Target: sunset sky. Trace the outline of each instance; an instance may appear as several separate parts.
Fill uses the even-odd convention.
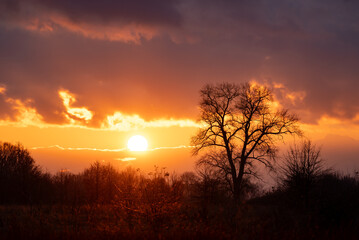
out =
[[[249,82],[265,85],[274,90],[276,104],[298,114],[302,128],[306,136],[322,146],[323,156],[333,167],[350,173],[359,166],[359,2],[347,0],[282,1],[187,0],[118,0],[1,0],[0,5],[0,141],[20,142],[30,150],[37,163],[50,172],[66,169],[75,172],[79,172],[96,160],[114,163],[120,166],[132,165],[144,169],[150,169],[157,165],[181,172],[192,169],[196,158],[191,156],[190,138],[195,134],[199,126],[196,121],[198,117],[199,90],[205,83],[228,82],[240,83]],[[143,135],[148,141],[148,151],[138,153],[127,150],[127,142],[132,135]]]

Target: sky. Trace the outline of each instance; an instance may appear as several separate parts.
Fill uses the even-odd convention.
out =
[[[274,0],[270,1],[198,0],[101,0],[1,0],[0,5],[0,141],[20,142],[30,150],[35,159],[44,169],[54,172],[64,168],[78,173],[94,161],[106,161],[123,166],[131,165],[149,170],[155,165],[178,171],[191,170],[196,158],[191,155],[190,139],[198,129],[198,116],[199,90],[207,83],[229,82],[240,83],[249,82],[266,85],[272,89],[278,104],[297,114],[306,137],[315,140],[322,148],[323,156],[336,168],[349,172],[358,167],[359,141],[359,44],[359,2],[352,0]],[[147,138],[150,152],[142,153],[129,152],[126,146],[129,138],[138,134]]]

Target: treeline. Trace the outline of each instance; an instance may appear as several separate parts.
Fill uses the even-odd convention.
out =
[[[206,202],[219,202],[226,198],[230,199],[230,194],[227,189],[226,183],[210,171],[206,170],[200,171],[196,174],[192,172],[187,172],[180,175],[167,173],[164,168],[160,168],[155,166],[153,172],[144,175],[139,169],[134,169],[130,167],[120,170],[114,168],[111,164],[96,162],[79,174],[74,174],[67,170],[61,170],[54,175],[43,172],[40,167],[36,165],[35,161],[21,144],[1,143],[0,148],[0,204],[4,205],[9,204],[59,204],[72,205],[95,204],[110,204],[124,200],[132,202],[141,201],[146,201],[150,198],[158,197],[162,200],[167,198],[177,202],[185,197],[196,199],[206,199]]]
[[[30,155],[29,151],[24,148],[21,144],[14,145],[10,143],[0,143],[0,204],[24,204],[39,203],[43,201],[47,201],[49,193],[48,191],[52,192],[52,188],[53,186],[50,175],[41,171],[40,167],[36,165],[34,160]]]
[[[299,146],[293,146],[285,157],[284,164],[279,167],[278,172],[277,187],[265,192],[248,177],[243,181],[242,202],[239,206],[233,199],[233,193],[221,171],[208,167],[198,169],[196,173],[188,172],[179,175],[166,172],[164,168],[156,168],[149,174],[143,174],[140,170],[131,168],[116,169],[110,164],[95,162],[81,173],[76,174],[63,170],[53,175],[44,172],[37,166],[27,150],[20,144],[0,143],[0,239],[36,239],[40,238],[63,239],[129,239],[141,238],[154,239],[164,238],[177,239],[189,238],[228,239],[355,239],[357,226],[359,228],[359,182],[357,176],[343,176],[326,168],[320,157],[320,151],[308,141]]]

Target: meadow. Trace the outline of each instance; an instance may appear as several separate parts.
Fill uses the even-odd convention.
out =
[[[234,202],[226,183],[212,171],[205,170],[180,174],[170,174],[163,168],[156,167],[153,172],[145,175],[135,168],[115,169],[112,165],[96,162],[79,174],[61,171],[54,175],[43,173],[33,162],[24,182],[20,181],[15,171],[11,182],[11,173],[1,175],[0,239],[340,239],[356,239],[359,222],[359,182],[357,176],[346,176],[333,172],[325,172],[318,177],[305,195],[299,186],[285,186],[281,185],[266,191],[248,180],[240,205]],[[3,181],[6,175],[8,181]]]

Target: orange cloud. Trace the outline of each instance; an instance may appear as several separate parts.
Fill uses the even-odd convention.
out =
[[[120,112],[116,112],[112,115],[108,115],[103,121],[100,128],[90,127],[86,124],[92,120],[94,113],[85,107],[73,107],[73,105],[76,101],[75,95],[66,90],[59,90],[58,93],[66,110],[65,115],[69,122],[68,124],[51,124],[44,122],[43,117],[37,112],[36,108],[29,106],[32,102],[31,98],[24,102],[19,99],[15,99],[5,96],[5,100],[17,113],[15,117],[15,121],[5,120],[1,120],[0,123],[3,126],[7,125],[18,126],[36,126],[41,128],[46,127],[73,127],[107,131],[130,131],[148,128],[188,127],[193,128],[201,127],[201,124],[189,119],[160,119],[147,121],[138,115],[128,115]],[[5,94],[6,90],[6,87],[0,87],[0,94]]]
[[[132,161],[137,159],[133,157],[126,157],[124,158],[117,158],[114,160],[124,161],[124,162],[128,161]]]
[[[357,140],[359,140],[359,126],[355,121],[359,118],[359,114],[353,119],[348,120],[336,118],[328,116],[322,116],[317,122],[317,124],[301,124],[301,127],[305,134],[307,136],[313,139],[320,139],[324,137],[329,134],[343,136],[347,136]]]
[[[6,92],[6,88],[2,86],[0,86],[0,94],[4,94]]]
[[[138,115],[129,115],[119,112],[112,115],[108,115],[102,122],[101,127],[93,127],[88,125],[92,120],[94,113],[85,107],[72,107],[76,103],[76,99],[75,95],[66,90],[59,90],[58,93],[65,108],[64,114],[69,121],[67,124],[52,124],[45,122],[43,117],[38,113],[37,109],[31,106],[33,102],[31,99],[24,101],[6,96],[6,87],[2,86],[0,89],[0,93],[6,102],[14,112],[11,118],[8,118],[0,120],[0,126],[7,127],[23,127],[32,126],[40,128],[56,129],[57,128],[66,128],[70,129],[79,128],[86,130],[107,132],[116,131],[127,132],[139,130],[143,130],[147,128],[184,128],[182,127],[193,128],[201,127],[201,125],[190,119],[160,119],[147,121]],[[78,150],[91,150],[89,149],[75,149]],[[59,146],[55,146],[53,147],[63,148]],[[105,151],[113,151],[111,150],[102,150]]]
[[[282,96],[277,96],[286,99],[284,100],[289,100],[289,101],[293,106],[303,102],[306,96],[306,92],[304,91],[293,91],[287,88],[284,84],[275,82],[271,85],[273,85],[273,88],[279,90],[279,94]]]
[[[39,149],[56,148],[62,150],[80,151],[91,151],[108,152],[122,152],[127,150],[126,148],[116,149],[106,149],[92,148],[88,148],[70,147],[63,147],[59,145],[54,145],[50,146],[45,146],[33,147],[29,149],[35,150]]]
[[[55,148],[61,150],[80,151],[89,151],[108,152],[121,152],[128,151],[128,149],[127,148],[111,149],[103,148],[105,149],[99,148],[95,148],[75,147],[65,147],[58,145],[52,145],[50,146],[42,146],[32,147],[29,149],[33,150],[44,149]],[[164,147],[158,147],[146,150],[147,151],[167,150],[168,149],[181,149],[192,148],[195,146],[191,146],[181,145],[180,146]]]
[[[21,123],[19,124],[23,126],[34,125],[38,125],[43,123],[43,119],[41,115],[36,112],[38,111],[34,108],[26,106],[26,104],[17,99],[16,100],[10,99],[9,101],[14,103],[14,109],[18,111],[17,119],[17,123]]]
[[[84,107],[80,108],[75,108],[70,106],[76,101],[76,100],[74,96],[72,94],[65,90],[61,91],[59,91],[59,95],[63,101],[63,103],[67,111],[66,117],[73,123],[75,123],[77,119],[84,120],[87,122],[92,119],[93,115],[93,113]]]
[[[23,127],[31,125],[41,125],[43,124],[43,120],[42,116],[38,113],[36,109],[30,106],[28,105],[30,105],[32,101],[31,99],[27,99],[26,101],[21,101],[20,99],[16,99],[9,97],[5,96],[5,102],[9,104],[12,108],[16,112],[15,121],[11,121],[7,119],[5,120],[0,120],[0,125],[4,126],[5,125],[15,125],[19,127]],[[5,95],[6,89],[5,87],[0,87],[0,94]]]
[[[201,125],[192,120],[188,119],[162,119],[147,121],[142,118],[138,115],[127,115],[120,112],[117,112],[112,115],[106,117],[108,118],[102,123],[102,128],[106,129],[124,131],[135,130],[142,129],[150,127],[171,127],[175,126],[182,127],[200,127]]]
[[[271,89],[273,89],[273,90],[275,97],[274,104],[278,107],[282,106],[282,104],[288,103],[294,106],[304,101],[304,100],[306,96],[306,92],[304,91],[293,91],[288,88],[282,83],[276,82],[272,82],[264,81],[264,83],[259,83],[256,79],[252,79],[250,82],[251,86],[266,86]]]

